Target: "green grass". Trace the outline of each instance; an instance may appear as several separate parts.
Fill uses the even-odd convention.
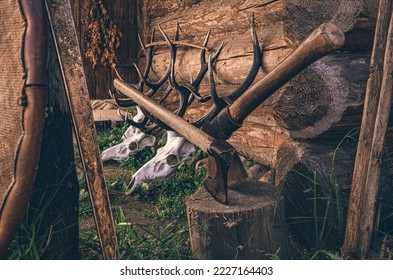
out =
[[[192,258],[188,239],[188,227],[185,225],[175,225],[171,223],[164,224],[160,227],[150,224],[140,224],[130,223],[121,207],[114,207],[113,211],[115,219],[117,237],[120,255],[120,259],[147,260],[168,260],[179,259],[183,260]],[[87,258],[101,258],[99,242],[95,230],[81,230],[80,234],[81,238],[81,246],[82,254]]]
[[[148,148],[144,148],[132,156],[128,157],[126,160],[121,163],[121,166],[126,167],[131,173],[132,174],[134,173],[141,167],[151,159],[156,155],[154,154],[152,150]]]
[[[184,201],[186,197],[195,192],[200,188],[205,176],[205,171],[202,169],[196,173],[191,165],[183,163],[179,165],[178,170],[174,177],[149,190],[138,190],[138,197],[146,203],[154,204],[157,211],[153,213],[142,210],[137,212],[154,222],[146,224],[136,224],[131,222],[127,217],[129,213],[125,213],[121,206],[112,207],[116,222],[116,229],[121,259],[189,259],[193,257],[190,251],[188,231]],[[94,252],[94,258],[100,258],[100,251],[98,239],[95,229],[84,229],[80,231],[81,243],[81,248],[84,256],[88,258],[88,252]],[[89,207],[87,194],[82,191],[81,200],[85,201],[82,205]],[[80,215],[86,215],[86,213],[90,213],[90,209],[85,209]]]
[[[203,168],[196,172],[194,170],[194,166],[183,162],[178,166],[178,170],[174,176],[168,180],[152,182],[148,189],[139,189],[136,194],[142,199],[148,202],[156,204],[157,212],[149,214],[145,213],[143,214],[149,217],[161,220],[167,220],[184,221],[186,220],[186,216],[184,204],[185,198],[194,193],[202,186],[206,176],[206,172]]]
[[[178,166],[176,174],[167,180],[155,180],[148,182],[149,188],[141,188],[136,191],[136,195],[141,202],[154,206],[155,212],[150,212],[143,209],[126,210],[120,204],[112,207],[116,222],[116,229],[121,259],[189,259],[193,257],[190,251],[188,229],[184,202],[186,197],[194,193],[201,187],[206,175],[205,169],[195,170],[195,162],[204,156],[199,149],[192,157]],[[101,258],[99,244],[95,228],[86,228],[80,230],[81,250],[84,258]],[[132,174],[155,155],[148,149],[143,149],[120,164],[124,168]],[[101,135],[100,144],[101,148],[116,144],[124,131],[116,128]],[[80,206],[80,214],[82,219],[87,219],[91,214],[91,210],[89,198],[87,191],[83,186],[83,179],[81,183]],[[109,190],[123,190],[129,181],[129,177],[122,172],[115,178],[108,178],[107,183]],[[132,215],[141,215],[146,218],[146,223],[132,223]],[[165,137],[162,132],[156,137]],[[166,139],[162,139],[158,143],[164,143]]]
[[[98,141],[100,150],[102,151],[113,146],[118,144],[122,142],[121,138],[129,126],[128,125],[124,125],[120,127],[115,127],[111,129],[104,132],[105,133],[100,134],[99,139]]]
[[[53,235],[61,232],[61,230],[54,230],[60,224],[63,222],[63,216],[55,217],[51,222],[50,228],[44,228],[44,220],[47,212],[51,206],[55,198],[63,185],[63,180],[58,185],[52,186],[47,186],[41,196],[41,198],[36,207],[34,207],[29,204],[26,214],[14,239],[10,245],[7,252],[6,259],[13,260],[39,260],[44,253],[50,242]],[[65,178],[69,175],[67,174]]]
[[[313,240],[315,244],[308,244],[307,250],[300,244],[301,248],[296,250],[294,258],[303,259],[340,259],[340,248],[344,239],[346,215],[346,210],[348,202],[348,192],[343,193],[341,183],[337,177],[336,172],[336,163],[338,155],[345,144],[346,152],[351,152],[348,148],[356,145],[357,141],[358,127],[349,131],[337,144],[332,153],[330,172],[328,174],[328,180],[324,180],[319,181],[319,176],[316,170],[299,171],[295,169],[289,171],[287,175],[293,173],[304,182],[308,182],[309,189],[310,194],[306,200],[310,202],[310,215],[300,216],[287,216],[288,225],[294,225],[299,229],[303,228],[303,235],[307,235],[308,240]],[[306,234],[302,225],[307,223],[310,225],[308,228],[311,229],[311,225],[314,229]],[[326,241],[332,237],[337,239],[337,243],[331,244],[332,240]],[[353,154],[357,151],[354,147]]]

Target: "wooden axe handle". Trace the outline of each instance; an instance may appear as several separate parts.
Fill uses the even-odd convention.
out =
[[[325,23],[317,29],[289,56],[279,65],[262,79],[256,83],[240,97],[228,108],[229,114],[234,123],[241,123],[246,117],[268,97],[294,76],[313,62],[327,53],[333,50],[339,49],[344,44],[344,36],[342,32],[338,27],[331,23]],[[115,79],[114,84],[115,88],[132,99],[139,105],[147,110],[166,124],[179,133],[189,141],[203,150],[207,152],[214,138],[197,128],[180,117],[174,114],[164,107],[145,96],[135,89],[119,79]]]
[[[189,141],[197,146],[206,153],[215,139],[203,131],[199,129],[182,118],[164,107],[134,88],[130,86],[126,83],[118,79],[114,79],[114,87],[118,90],[125,95],[129,97],[136,103],[143,108],[147,110],[154,116],[159,119],[174,130],[180,134]]]
[[[270,96],[293,77],[319,58],[332,51],[339,49],[343,46],[345,39],[343,32],[333,23],[325,23],[320,26],[291,54],[281,63],[263,78],[257,82],[251,87],[232,104],[228,108],[230,117],[234,123],[241,124],[248,115]]]

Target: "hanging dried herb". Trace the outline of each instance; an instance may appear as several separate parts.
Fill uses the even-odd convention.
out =
[[[105,65],[115,66],[116,58],[116,50],[120,45],[120,38],[122,37],[122,33],[110,17],[104,5],[101,0],[96,1],[88,1],[87,8],[88,14],[86,19],[85,17],[85,25],[87,26],[87,30],[84,35],[86,49],[85,50],[85,55],[90,61],[94,67],[99,62]]]

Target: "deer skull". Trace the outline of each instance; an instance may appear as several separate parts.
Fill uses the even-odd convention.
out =
[[[121,161],[127,159],[129,156],[134,154],[146,147],[150,147],[154,152],[154,144],[156,140],[156,136],[146,134],[139,129],[132,126],[130,126],[123,135],[122,138],[123,142],[107,149],[103,151],[101,157],[103,161],[110,161],[108,160]],[[132,118],[136,122],[141,122],[144,117],[144,113],[137,106],[137,114]]]
[[[164,147],[158,149],[156,156],[139,169],[136,173],[133,174],[132,179],[128,187],[129,191],[126,194],[130,194],[136,190],[145,181],[155,179],[164,179],[169,177],[173,175],[176,171],[179,164],[188,157],[191,153],[195,152],[195,146],[189,142],[184,138],[180,136],[174,131],[167,131],[167,141]]]

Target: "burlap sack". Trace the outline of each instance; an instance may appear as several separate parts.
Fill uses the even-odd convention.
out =
[[[25,215],[32,191],[37,171],[45,113],[47,90],[47,78],[48,30],[44,4],[43,0],[35,1],[22,0],[18,1],[12,0],[1,0],[0,5],[0,110],[2,118],[0,122],[0,258],[4,255],[8,245],[12,240],[19,227],[22,220]]]
[[[15,180],[14,175],[14,171],[15,161],[22,136],[22,120],[23,106],[20,105],[20,98],[22,94],[24,83],[24,69],[22,59],[22,49],[23,35],[25,31],[25,24],[18,2],[14,0],[1,0],[0,3],[0,97],[0,112],[1,116],[0,125],[0,210],[1,210],[5,199]]]

